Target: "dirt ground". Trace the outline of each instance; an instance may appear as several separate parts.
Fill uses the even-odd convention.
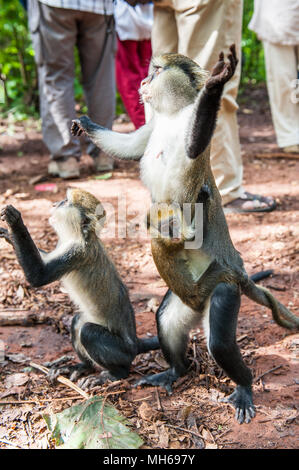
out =
[[[289,449],[298,447],[298,357],[299,335],[280,328],[272,320],[271,312],[243,297],[237,336],[242,353],[255,378],[253,389],[257,414],[252,423],[240,425],[234,420],[234,411],[230,405],[220,403],[219,399],[232,392],[234,385],[208,356],[201,326],[190,335],[189,357],[193,363],[187,376],[178,380],[171,398],[160,388],[131,388],[134,381],[142,375],[161,371],[167,366],[160,351],[141,355],[135,359],[129,379],[95,388],[88,393],[102,395],[130,420],[132,427],[144,439],[144,448],[200,449],[204,448],[245,449]],[[42,415],[60,411],[81,401],[82,397],[65,385],[49,383],[45,375],[28,363],[43,364],[67,354],[77,359],[70,342],[69,329],[74,307],[58,283],[39,289],[31,288],[24,279],[11,247],[0,239],[0,353],[5,349],[5,360],[0,363],[0,448],[50,448],[54,446]],[[250,192],[274,196],[278,202],[278,209],[272,213],[244,215],[229,214],[227,218],[233,241],[243,257],[249,274],[264,269],[274,269],[274,275],[263,282],[281,302],[299,315],[297,256],[298,252],[299,160],[274,156],[279,150],[276,145],[265,89],[256,88],[240,98],[239,122],[244,166],[244,187]],[[82,159],[82,178],[67,182],[56,179],[43,181],[47,168],[48,154],[35,123],[15,124],[0,121],[0,205],[13,204],[21,211],[34,239],[42,249],[51,250],[57,240],[47,220],[52,203],[63,198],[67,186],[77,186],[91,191],[108,207],[115,207],[119,198],[128,208],[127,229],[137,224],[136,214],[144,215],[150,200],[147,190],[140,183],[138,163],[119,163],[110,179],[96,179],[92,172],[91,161],[85,154]],[[149,239],[142,236],[134,238],[119,238],[106,233],[103,240],[129,290],[136,314],[138,336],[155,335],[155,310],[167,288],[156,271],[151,257]],[[133,125],[116,123],[115,128],[121,131],[131,130]],[[52,183],[47,191],[39,191],[37,184]]]

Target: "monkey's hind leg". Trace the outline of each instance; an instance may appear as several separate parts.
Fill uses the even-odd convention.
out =
[[[215,289],[212,294],[209,314],[208,348],[210,353],[218,364],[237,385],[235,391],[223,401],[231,403],[236,408],[236,419],[241,425],[244,421],[248,424],[255,415],[255,411],[252,398],[252,375],[250,370],[244,363],[238,346],[236,340],[237,319],[240,306],[240,292],[239,287],[224,283],[220,283]]]
[[[81,380],[79,385],[83,388],[90,388],[97,385],[101,385],[108,380],[113,381],[128,377],[131,364],[137,353],[137,345],[129,345],[120,337],[113,334],[106,328],[100,325],[88,322],[81,327],[80,340],[83,346],[92,360],[107,370],[101,372],[99,376],[93,377],[91,376]]]
[[[163,354],[170,366],[166,371],[156,374],[150,375],[139,380],[134,386],[146,385],[160,386],[166,389],[167,392],[170,396],[172,393],[172,384],[180,377],[186,374],[188,366],[188,362],[186,358],[186,352],[188,340],[188,334],[191,326],[190,323],[194,317],[195,313],[188,307],[174,294],[169,289],[162,301],[156,314],[158,332],[160,344]]]

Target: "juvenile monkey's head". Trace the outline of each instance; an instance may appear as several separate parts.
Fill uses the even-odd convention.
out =
[[[86,239],[90,234],[97,234],[103,226],[106,213],[100,201],[94,196],[88,192],[77,188],[69,188],[66,195],[66,199],[54,204],[53,210],[50,219],[51,224],[59,236],[65,238],[69,237],[74,238],[82,238]]]
[[[174,53],[169,53],[154,57],[151,61],[148,77],[143,80],[139,91],[143,102],[151,105],[153,109],[159,112],[173,113],[194,102],[199,91],[200,91],[209,75],[209,73],[203,69],[193,60],[183,55]]]
[[[157,203],[152,205],[147,213],[146,222],[150,235],[152,239],[158,239],[164,243],[164,245],[175,247],[175,246],[182,246],[185,241],[193,240],[195,233],[194,227],[191,222],[188,224],[185,219],[184,213],[179,204],[174,203],[170,204],[164,203]]]

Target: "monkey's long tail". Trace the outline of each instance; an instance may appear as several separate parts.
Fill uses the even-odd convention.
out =
[[[250,277],[250,279],[246,278],[241,281],[241,287],[242,291],[247,297],[261,305],[265,306],[271,309],[273,318],[277,324],[288,329],[292,329],[299,328],[299,318],[291,312],[273,296],[271,292],[267,289],[261,286],[256,285]]]
[[[137,346],[138,350],[137,354],[143,353],[147,352],[151,350],[155,350],[160,348],[159,340],[157,336],[153,336],[155,337],[145,338],[137,338]]]
[[[271,268],[271,270],[260,271],[250,276],[250,279],[255,283],[268,277],[274,273],[274,272]]]

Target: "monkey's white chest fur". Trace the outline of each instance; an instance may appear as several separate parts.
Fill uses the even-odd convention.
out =
[[[100,324],[103,326],[107,326],[107,322],[105,314],[101,312],[99,304],[95,302],[85,286],[82,285],[82,281],[79,275],[75,272],[66,276],[62,279],[62,283],[64,287],[67,291],[71,299],[78,308],[81,314],[81,318],[82,318],[84,322],[90,322]]]
[[[141,171],[141,179],[151,192],[153,202],[162,202],[179,201],[180,196],[177,192],[181,185],[178,183],[187,166],[192,165],[192,161],[187,157],[185,149],[185,131],[192,112],[193,104],[181,110],[178,114],[171,116],[160,114],[155,114],[155,125],[143,156],[140,163]]]

